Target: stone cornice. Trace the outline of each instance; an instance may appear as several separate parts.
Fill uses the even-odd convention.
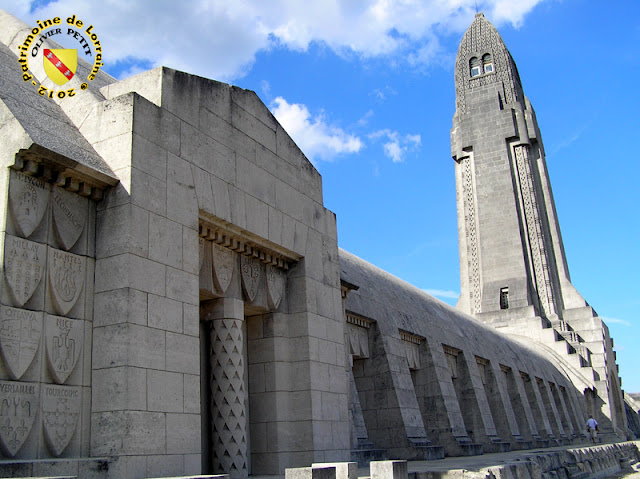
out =
[[[346,322],[364,328],[369,329],[374,322],[373,320],[364,317],[348,311],[346,311]]]
[[[286,270],[302,258],[302,257],[272,242],[237,227],[225,221],[218,218],[209,217],[205,218],[201,217],[199,223],[199,236],[238,253],[243,255],[252,257],[266,264]]]
[[[66,165],[67,159],[61,155],[33,145],[29,150],[21,150],[15,155],[14,162],[10,168],[54,185],[74,193],[96,200],[102,200],[105,189],[118,183],[118,178],[110,177],[88,169],[84,172]]]

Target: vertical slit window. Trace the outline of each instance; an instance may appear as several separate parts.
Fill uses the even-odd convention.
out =
[[[509,289],[510,288],[506,287],[500,289],[500,309],[508,309],[509,307]]]

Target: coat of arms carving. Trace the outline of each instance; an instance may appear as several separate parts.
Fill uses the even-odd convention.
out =
[[[55,457],[60,456],[69,444],[76,430],[81,408],[81,388],[77,387],[48,385],[43,385],[42,397],[42,410],[45,438],[49,450]]]
[[[250,257],[242,255],[241,258],[241,269],[242,287],[245,294],[250,302],[254,300],[257,294],[259,286],[261,269],[259,261]]]
[[[23,445],[30,433],[38,410],[40,385],[32,383],[24,383],[8,381],[0,381],[0,445],[4,454],[10,457],[14,457]]]
[[[24,174],[12,170],[9,197],[11,208],[17,228],[21,235],[26,238],[29,237],[41,222],[47,209],[49,194],[49,185],[42,181]]]
[[[64,316],[71,310],[77,301],[82,291],[84,285],[86,268],[86,257],[80,256],[51,248],[49,248],[49,275],[51,295],[54,307],[57,313]]]
[[[46,252],[45,245],[8,235],[5,235],[5,255],[4,259],[5,275],[9,288],[14,299],[18,306],[23,306],[31,297],[35,291],[43,275],[45,263]]]
[[[231,283],[236,257],[236,253],[229,249],[214,243],[212,243],[213,273],[214,282],[216,287],[220,293],[224,294]]]
[[[81,352],[84,340],[84,321],[55,316],[46,315],[44,320],[45,324],[45,329],[46,347],[49,370],[56,383],[63,384],[74,370]]]
[[[202,270],[203,263],[204,261],[205,239],[201,238],[199,238],[199,271]]]
[[[1,306],[0,311],[0,347],[5,364],[10,375],[14,379],[20,379],[32,363],[39,346],[42,329],[43,313],[21,309]]]
[[[76,194],[68,192],[60,188],[55,187],[53,191],[53,200],[52,204],[54,228],[56,237],[63,249],[68,250],[74,246],[84,229],[88,213],[88,200],[85,198]]]
[[[268,305],[271,310],[275,311],[278,307],[284,294],[286,277],[283,271],[270,265],[266,265],[267,298]]]
[[[211,248],[212,242],[204,239],[200,238],[200,259],[199,282],[199,289],[210,292],[214,292],[213,276],[212,255]]]

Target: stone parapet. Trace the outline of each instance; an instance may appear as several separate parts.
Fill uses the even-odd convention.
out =
[[[497,456],[495,460],[506,464],[483,467],[476,467],[465,464],[465,469],[455,468],[448,469],[440,465],[430,470],[410,471],[416,468],[409,464],[409,479],[458,479],[463,477],[467,479],[505,479],[515,477],[522,479],[598,479],[610,476],[640,461],[640,453],[638,449],[639,441],[630,442],[589,447],[559,450],[554,450],[543,452],[539,451],[529,454],[523,453],[507,457]]]

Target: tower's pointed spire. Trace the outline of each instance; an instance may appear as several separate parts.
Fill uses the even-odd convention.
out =
[[[501,101],[508,104],[518,101],[525,101],[520,80],[516,65],[501,37],[493,25],[487,20],[482,12],[477,12],[474,20],[463,36],[457,55],[455,70],[455,79],[457,103],[457,112],[463,114],[466,110],[466,95],[469,90],[491,83],[501,83],[503,90]]]

